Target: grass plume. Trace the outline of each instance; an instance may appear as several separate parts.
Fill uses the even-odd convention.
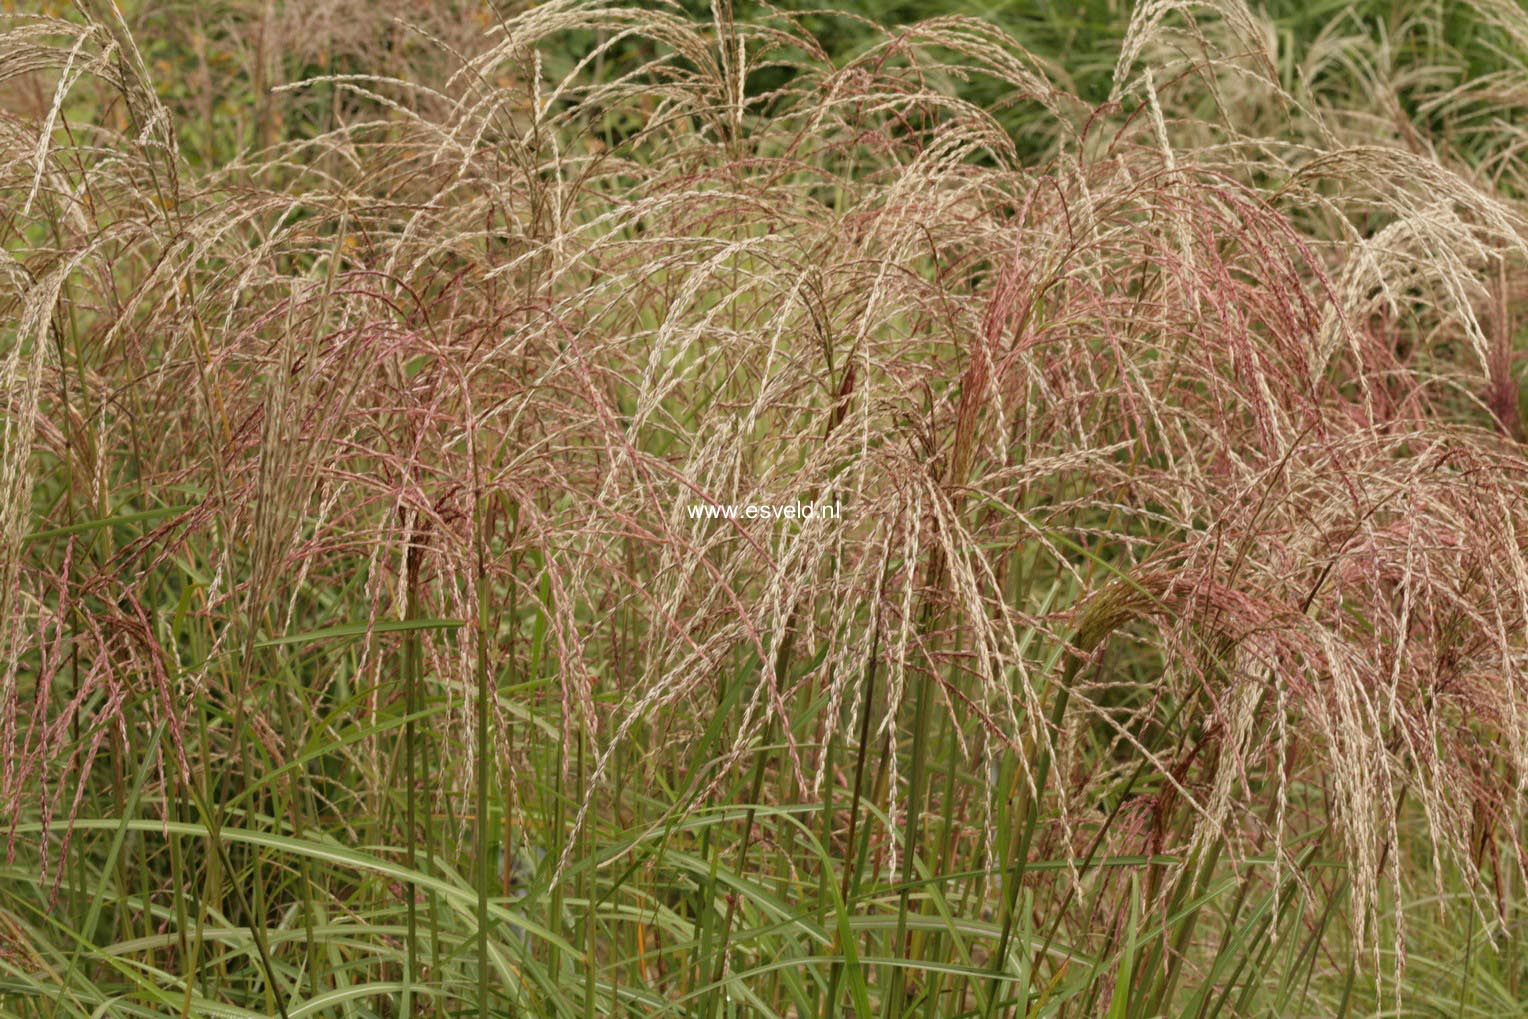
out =
[[[313,7],[232,3],[222,21],[168,26],[158,6],[97,4],[0,20],[0,88],[20,98],[0,120],[0,739],[6,858],[0,881],[0,1015],[270,1015],[1180,1016],[1487,1013],[1522,996],[1528,717],[1528,494],[1519,351],[1528,264],[1518,138],[1528,20],[1510,4],[1470,0],[1471,16],[1503,39],[1483,71],[1475,35],[1436,35],[1437,6],[1419,2],[1391,34],[1338,18],[1300,55],[1244,3],[1141,2],[1122,23],[1107,96],[1073,87],[1063,54],[1034,53],[990,21],[947,15],[889,29],[853,21],[863,45],[836,56],[790,12],[558,0],[507,13],[463,4],[390,18],[338,0]],[[841,518],[699,519],[689,506],[837,501]],[[249,83],[225,122],[212,75],[231,62]]]

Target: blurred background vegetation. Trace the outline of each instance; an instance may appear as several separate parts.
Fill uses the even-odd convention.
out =
[[[121,6],[149,62],[163,100],[187,114],[180,122],[183,153],[193,165],[219,165],[245,151],[330,130],[356,99],[332,87],[310,87],[273,97],[268,89],[319,77],[374,72],[407,77],[438,56],[421,32],[450,43],[464,41],[530,5],[451,0],[422,5],[408,0],[189,0],[122,0]],[[1250,6],[1277,33],[1269,48],[1280,55],[1280,83],[1294,95],[1315,93],[1332,100],[1357,98],[1392,127],[1401,121],[1449,154],[1477,165],[1488,159],[1489,136],[1524,98],[1481,91],[1462,96],[1449,94],[1465,82],[1489,82],[1496,73],[1522,64],[1522,44],[1482,17],[1483,8],[1439,0],[1267,0]],[[708,0],[682,0],[666,5],[697,18],[728,17],[760,24],[786,16],[809,30],[832,60],[841,64],[883,41],[900,26],[944,16],[979,17],[1010,35],[1045,65],[1053,80],[1090,104],[1109,100],[1114,66],[1135,7],[1126,0],[847,0],[830,6],[805,0],[712,5]],[[999,116],[1022,150],[1042,159],[1051,145],[1050,135],[1028,133],[1033,106],[1007,106],[991,78],[950,79],[948,89]],[[559,49],[546,53],[546,74],[566,73],[601,41],[592,33],[574,32],[562,36]],[[615,44],[593,69],[611,75],[652,56],[650,41]],[[749,90],[761,92],[785,85],[790,72],[776,68],[750,74]],[[5,0],[4,9],[70,16],[69,5],[53,0],[35,5]],[[15,96],[24,105],[46,104],[49,95]],[[1389,66],[1371,66],[1377,53]]]

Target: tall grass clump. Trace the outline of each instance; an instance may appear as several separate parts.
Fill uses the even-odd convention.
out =
[[[892,30],[854,21],[866,43],[835,59],[793,14],[574,1],[387,20],[354,5],[241,7],[195,31],[152,7],[83,0],[69,15],[20,14],[0,22],[0,88],[21,99],[0,120],[0,413],[0,824],[0,1014],[22,1016],[1188,1016],[1521,1015],[1528,743],[1528,487],[1519,348],[1528,266],[1513,128],[1489,131],[1487,109],[1520,111],[1525,48],[1493,47],[1496,67],[1371,117],[1374,83],[1433,81],[1367,33],[1314,74],[1294,73],[1270,21],[1238,3],[1148,0],[1129,12],[1106,99],[1066,86],[1066,53],[1036,53],[979,18],[945,16]],[[707,515],[706,507],[834,503],[841,515]],[[1480,0],[1481,21],[1521,44],[1528,17]],[[209,82],[220,52],[241,71],[221,97]]]

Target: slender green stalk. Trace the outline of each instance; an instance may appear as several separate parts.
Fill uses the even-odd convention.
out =
[[[404,743],[404,773],[406,864],[410,872],[418,872],[417,842],[419,835],[416,801],[418,790],[415,756],[416,740],[416,717],[419,710],[420,659],[418,630],[407,630],[404,635],[402,653],[402,676],[405,693],[405,722],[402,735]],[[414,986],[418,980],[418,940],[417,889],[411,886],[407,890],[405,947],[406,955],[402,997],[402,1015],[414,1016]],[[423,557],[418,532],[411,527],[407,533],[406,569],[407,577],[404,617],[406,622],[413,623],[419,618],[419,573]]]

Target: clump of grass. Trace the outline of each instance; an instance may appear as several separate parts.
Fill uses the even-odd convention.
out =
[[[1280,1015],[1411,1007],[1418,969],[1457,955],[1433,925],[1471,923],[1459,1004],[1506,1000],[1519,988],[1528,717],[1525,459],[1514,389],[1524,220],[1517,196],[1452,156],[1354,130],[1321,96],[1289,88],[1262,22],[1241,5],[1142,4],[1128,23],[1111,99],[1097,106],[1058,85],[1050,64],[978,19],[948,17],[897,30],[841,65],[788,18],[691,17],[679,8],[552,2],[446,40],[399,25],[401,73],[366,66],[259,86],[261,136],[231,157],[181,144],[188,113],[161,89],[127,19],[104,7],[8,24],[0,73],[52,88],[45,110],[3,125],[5,426],[0,468],[0,730],[9,855],[0,897],[0,1010],[9,1014],[245,1014]],[[691,506],[837,501],[841,519],[704,519]],[[947,82],[983,78],[1035,127],[1023,145]],[[321,94],[329,117],[282,140],[271,126]],[[597,41],[570,67],[545,59],[572,31]]]

